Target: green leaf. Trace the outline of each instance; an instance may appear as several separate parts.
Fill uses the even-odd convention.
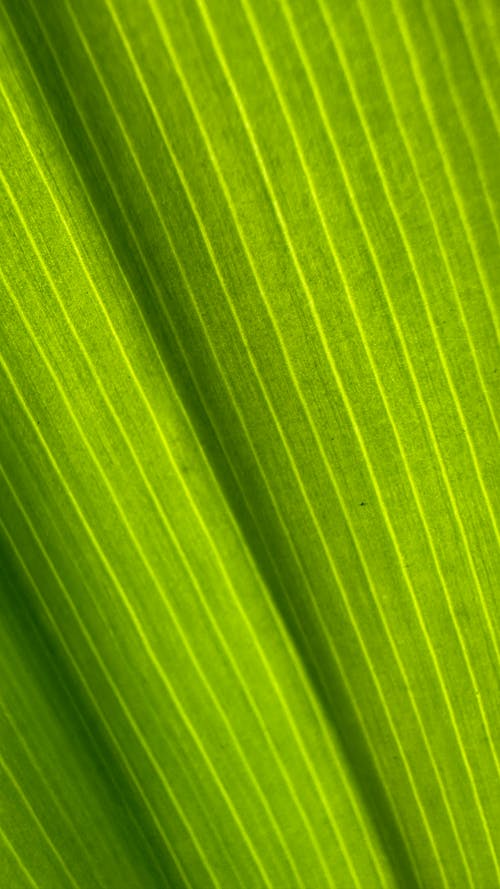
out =
[[[1,418],[1,829],[0,884],[5,888],[149,889],[157,887],[306,889],[488,887],[500,886],[499,533],[498,349],[500,260],[500,14],[494,0],[271,0],[4,0],[1,9]]]

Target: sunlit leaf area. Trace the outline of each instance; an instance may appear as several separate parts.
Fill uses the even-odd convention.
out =
[[[500,471],[499,421],[500,169],[500,5],[497,0],[0,0],[0,889],[498,889],[500,885]]]

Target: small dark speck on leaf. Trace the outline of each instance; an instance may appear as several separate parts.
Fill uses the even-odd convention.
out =
[[[360,506],[365,506],[366,504],[366,502],[365,501],[361,501],[360,504]]]

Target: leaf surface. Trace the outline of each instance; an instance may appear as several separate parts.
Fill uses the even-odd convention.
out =
[[[499,629],[498,299],[500,274],[499,12],[493,2],[289,0],[4,0],[1,10],[1,468],[2,536],[1,883],[9,887],[134,889],[167,886],[371,889],[377,887],[494,887],[500,882]]]

